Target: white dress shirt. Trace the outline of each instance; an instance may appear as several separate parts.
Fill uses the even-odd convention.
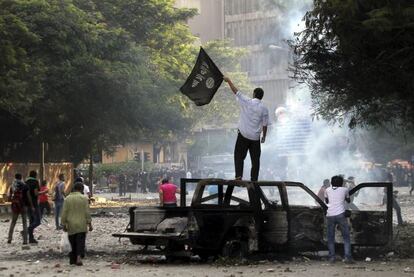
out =
[[[258,141],[256,140],[260,140],[260,136],[262,131],[262,126],[268,126],[269,120],[268,109],[264,105],[260,99],[254,98],[252,99],[245,96],[239,91],[235,94],[240,106],[241,111],[239,124],[238,128],[242,136],[248,139]]]

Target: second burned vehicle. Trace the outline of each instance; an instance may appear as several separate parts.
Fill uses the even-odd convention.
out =
[[[238,256],[246,256],[251,253],[264,252],[297,251],[326,249],[325,226],[325,214],[327,207],[311,190],[301,183],[293,182],[258,182],[230,181],[218,179],[182,179],[180,206],[175,208],[149,207],[130,207],[130,222],[126,232],[114,234],[112,236],[129,238],[133,244],[146,246],[143,250],[169,256],[182,255],[198,255],[202,258],[221,255],[233,257]],[[371,246],[385,245],[392,240],[392,197],[387,197],[387,204],[382,207],[378,206],[385,190],[388,195],[392,195],[392,183],[365,183],[359,185],[350,191],[351,195],[359,192],[359,210],[353,211],[350,219],[352,243],[356,245]],[[367,200],[375,200],[373,204],[367,204]]]

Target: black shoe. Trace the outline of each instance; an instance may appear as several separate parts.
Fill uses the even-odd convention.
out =
[[[11,244],[12,241],[11,240],[7,240],[7,243],[10,244]]]
[[[33,238],[34,239],[29,239],[29,243],[34,244],[38,244],[38,241]]]
[[[355,261],[352,259],[345,259],[344,262],[346,264],[355,264]]]

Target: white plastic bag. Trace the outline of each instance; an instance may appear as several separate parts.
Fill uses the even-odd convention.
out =
[[[66,254],[67,253],[71,252],[71,245],[68,238],[68,234],[67,232],[63,232],[61,238],[60,244],[60,248],[61,252]]]

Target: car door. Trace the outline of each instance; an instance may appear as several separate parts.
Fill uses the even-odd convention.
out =
[[[306,186],[301,183],[293,182],[285,182],[285,191],[287,199],[288,207],[289,237],[289,245],[292,249],[313,250],[319,249],[323,246],[325,213],[327,208],[326,204]]]
[[[349,191],[352,199],[352,206],[350,220],[351,238],[351,242],[355,245],[374,246],[385,245],[391,241],[393,236],[392,229],[392,214],[393,188],[392,183],[378,182],[374,183],[363,183]],[[340,233],[337,237],[337,241],[341,242]]]
[[[260,237],[260,243],[259,247],[261,251],[270,251],[283,250],[282,245],[286,245],[288,241],[288,222],[287,207],[285,201],[283,201],[281,190],[281,186],[275,182],[267,183],[261,182],[259,191],[260,195],[261,212]]]

